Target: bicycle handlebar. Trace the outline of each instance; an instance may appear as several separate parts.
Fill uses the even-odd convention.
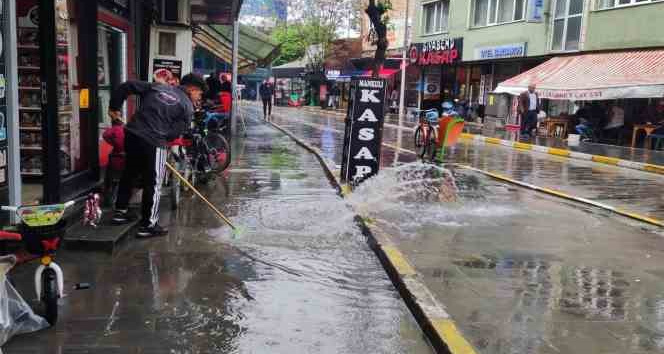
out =
[[[14,206],[0,206],[0,210],[7,211],[16,212],[22,207]],[[64,209],[66,209],[76,204],[76,200],[70,200],[72,201],[68,201],[62,204],[64,207]],[[87,198],[87,196],[83,197],[80,198]],[[30,206],[26,206],[24,207],[28,207]]]

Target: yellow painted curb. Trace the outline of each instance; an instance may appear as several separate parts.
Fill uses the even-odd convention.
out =
[[[475,134],[466,133],[462,133],[460,136],[461,138],[466,139],[474,139],[475,135]]]
[[[502,140],[497,138],[491,138],[487,137],[486,139],[485,137],[485,142],[491,144],[501,144]]]
[[[342,184],[341,186],[341,190],[342,196],[346,196],[350,194],[352,191],[351,187],[350,186],[346,184]]]
[[[519,142],[515,142],[513,146],[515,148],[525,150],[532,150],[533,146],[532,144],[523,143]]]
[[[576,198],[565,193],[554,190],[549,188],[543,187],[539,187],[541,190],[549,194],[568,199],[574,199]]]
[[[449,350],[453,354],[476,354],[476,352],[467,340],[461,335],[453,321],[446,319],[434,320],[432,324],[435,330],[447,345]]]
[[[650,172],[661,174],[664,174],[664,166],[661,166],[649,164],[645,164],[644,166],[644,170]]]
[[[549,148],[548,151],[549,154],[554,155],[560,156],[569,157],[570,153],[570,151],[569,150],[554,148]]]
[[[645,216],[619,209],[616,209],[615,212],[628,217],[644,222],[660,226],[664,226],[664,222],[661,221],[650,217]]]
[[[412,266],[408,262],[405,258],[403,254],[396,247],[387,245],[382,247],[385,254],[390,262],[399,274],[401,276],[415,276],[416,272]]]
[[[617,165],[621,159],[609,157],[597,155],[593,155],[592,157],[592,161],[611,165]]]

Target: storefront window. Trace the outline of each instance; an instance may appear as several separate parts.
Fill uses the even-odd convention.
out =
[[[118,29],[102,23],[98,24],[98,56],[97,75],[99,87],[98,89],[99,95],[98,113],[102,127],[110,125],[110,119],[107,114],[112,90],[127,79],[126,62],[127,62],[126,45],[126,33]],[[127,114],[125,106],[124,113],[125,120]]]

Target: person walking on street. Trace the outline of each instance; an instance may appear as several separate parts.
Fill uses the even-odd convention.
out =
[[[518,110],[521,117],[521,135],[526,138],[532,133],[532,130],[536,128],[537,122],[537,117],[539,109],[539,98],[535,91],[536,87],[534,84],[530,84],[527,91],[522,92],[519,96],[519,108]]]
[[[140,175],[143,189],[141,211],[142,217],[136,237],[144,237],[163,236],[169,232],[158,224],[159,212],[159,204],[167,154],[166,143],[179,137],[191,123],[195,104],[198,104],[207,88],[203,78],[195,74],[188,74],[181,79],[180,86],[176,87],[159,83],[151,83],[139,81],[129,81],[122,84],[112,93],[108,114],[114,120],[121,118],[121,106],[131,94],[141,96],[141,106],[130,121],[125,127],[125,143],[126,165],[120,181],[113,222],[119,224],[127,223],[136,219],[130,212],[128,208],[134,185]]]
[[[262,84],[260,85],[259,89],[259,93],[261,97],[263,105],[264,120],[270,121],[269,120],[271,116],[272,104],[272,99],[273,91],[272,87],[268,81],[264,80]]]

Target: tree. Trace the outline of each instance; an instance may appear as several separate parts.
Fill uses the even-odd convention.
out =
[[[372,44],[376,46],[376,49],[373,64],[373,77],[379,77],[380,69],[384,64],[389,43],[387,37],[387,33],[389,21],[388,11],[392,9],[391,0],[369,0],[369,4],[365,11],[370,20],[372,29],[369,34]]]
[[[296,25],[286,26],[282,25],[275,28],[271,35],[276,42],[280,44],[280,51],[278,56],[273,63],[274,66],[277,66],[294,61],[303,57],[305,53],[306,46],[307,41],[301,36],[302,30],[296,27],[300,25]]]
[[[317,97],[318,89],[325,79],[324,72],[324,63],[332,42],[338,38],[350,26],[358,27],[359,19],[357,10],[357,0],[288,0],[288,11],[289,15],[287,23],[280,26],[273,32],[272,36],[281,46],[281,55],[274,64],[278,65],[304,57],[306,62],[307,80],[310,86],[311,97]]]

